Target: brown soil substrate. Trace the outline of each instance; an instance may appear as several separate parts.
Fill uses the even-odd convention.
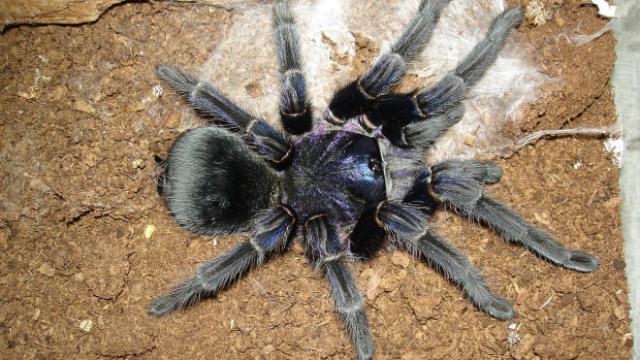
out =
[[[155,99],[153,66],[161,61],[189,66],[203,63],[233,18],[233,11],[205,6],[135,3],[116,6],[95,23],[87,26],[15,27],[4,32],[0,44],[0,114],[0,357],[9,359],[130,358],[167,359],[192,358],[223,359],[353,359],[353,352],[323,277],[309,266],[299,247],[255,271],[216,298],[160,320],[145,314],[148,303],[180,278],[189,275],[198,264],[225,251],[239,241],[239,237],[212,238],[191,236],[176,226],[155,191],[153,154],[164,154],[177,135],[184,103],[167,89],[159,99]],[[619,215],[618,170],[598,139],[566,138],[538,142],[499,162],[506,172],[503,181],[488,190],[570,247],[597,254],[602,266],[594,274],[581,274],[554,267],[517,246],[507,245],[491,232],[447,212],[439,212],[435,227],[470,257],[493,289],[513,302],[519,315],[512,321],[498,321],[475,309],[457,288],[432,269],[402,253],[385,251],[371,261],[354,264],[355,277],[366,298],[367,311],[376,342],[378,359],[626,359],[630,357],[630,334]],[[606,23],[596,16],[596,9],[566,0],[552,20],[539,28],[522,27],[515,40],[530,42],[536,49],[536,60],[548,74],[561,79],[561,87],[548,91],[527,112],[521,126],[508,130],[518,133],[540,129],[609,125],[616,120],[608,79],[613,65],[613,38],[610,34],[579,48],[558,35],[568,30],[591,33]],[[150,223],[157,228],[148,240],[143,232]]]

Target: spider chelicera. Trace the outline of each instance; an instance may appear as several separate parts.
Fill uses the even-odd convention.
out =
[[[521,244],[540,257],[556,265],[582,272],[593,272],[598,266],[598,259],[588,254],[567,249],[484,192],[481,185],[499,182],[502,172],[497,165],[470,159],[452,159],[429,166],[424,159],[424,149],[462,118],[464,111],[462,101],[468,88],[477,82],[496,58],[511,30],[522,21],[519,8],[506,9],[493,20],[485,36],[455,68],[430,87],[402,94],[394,90],[410,65],[423,51],[443,9],[450,0],[423,0],[413,18],[389,51],[381,55],[368,71],[336,92],[321,118],[316,118],[308,97],[299,47],[299,38],[289,2],[275,4],[273,26],[281,83],[280,115],[283,132],[241,109],[211,85],[172,66],[158,65],[157,74],[189,102],[211,124],[184,132],[175,142],[161,166],[158,189],[179,225],[197,234],[218,235],[247,232],[246,240],[228,252],[201,265],[193,276],[150,304],[149,313],[159,316],[193,305],[204,298],[214,296],[234,281],[271,257],[285,252],[293,241],[301,241],[309,259],[326,277],[359,359],[372,359],[374,347],[365,312],[364,302],[347,267],[352,258],[370,257],[386,243],[408,251],[423,259],[459,286],[476,307],[498,319],[509,319],[515,315],[511,304],[491,291],[479,273],[462,254],[427,226],[431,216],[442,203],[470,219],[487,225],[508,241]]]

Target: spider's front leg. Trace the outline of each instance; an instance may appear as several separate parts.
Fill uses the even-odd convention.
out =
[[[265,121],[257,118],[242,109],[224,95],[217,89],[207,82],[198,79],[174,66],[162,64],[157,66],[156,71],[158,76],[172,87],[189,102],[198,113],[215,124],[246,132],[257,152],[275,166],[280,166],[291,158],[293,147],[288,137],[275,129]]]
[[[308,255],[325,274],[332,291],[338,312],[346,324],[347,329],[359,358],[363,360],[372,358],[374,351],[373,340],[364,309],[364,301],[357,288],[353,278],[346,264],[345,251],[335,227],[326,215],[315,215],[306,220],[304,227],[304,238]]]
[[[211,260],[200,266],[193,277],[176,286],[171,292],[153,301],[148,310],[150,314],[160,316],[168,314],[176,310],[193,305],[204,298],[214,296],[224,289],[251,269],[260,266],[268,257],[282,252],[288,245],[291,232],[294,226],[295,219],[291,211],[283,206],[278,206],[266,212],[257,222],[253,231],[247,240],[221,256]]]
[[[511,319],[515,314],[512,305],[506,300],[493,293],[478,272],[463,254],[434,232],[426,225],[430,217],[425,213],[430,213],[432,204],[415,202],[411,203],[406,202],[409,198],[402,202],[394,202],[386,201],[379,204],[376,215],[377,223],[390,234],[393,242],[398,246],[405,249],[411,253],[419,256],[442,273],[446,277],[454,282],[462,289],[473,304],[483,311],[498,319]],[[428,177],[421,175],[416,178],[415,188],[426,189]]]
[[[599,264],[597,259],[592,255],[582,252],[568,249],[556,241],[548,234],[530,224],[517,214],[502,203],[490,197],[484,192],[476,178],[462,167],[456,166],[454,160],[434,165],[430,188],[431,193],[441,201],[446,202],[472,221],[480,221],[494,230],[506,240],[524,245],[532,252],[558,266],[581,272],[591,272],[596,270]],[[487,165],[494,169],[496,165]],[[488,170],[489,173],[496,170]]]
[[[409,64],[415,61],[426,46],[443,9],[451,0],[422,0],[418,10],[399,38],[395,42],[388,53],[382,55],[366,73],[337,91],[333,97],[324,115],[325,120],[338,125],[343,124],[349,119],[372,110],[372,105],[384,98],[400,81],[406,72]]]

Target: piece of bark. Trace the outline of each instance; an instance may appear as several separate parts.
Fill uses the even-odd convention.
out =
[[[0,0],[0,30],[9,25],[22,24],[79,24],[91,22],[97,20],[99,16],[115,4],[123,2],[125,0],[25,0],[21,1],[9,0]],[[230,7],[247,0],[174,0],[178,2],[190,2],[222,7],[229,9]]]
[[[76,24],[94,21],[105,11],[113,5],[124,0],[26,0],[22,1],[8,0],[0,0],[0,26],[5,26],[15,24]]]

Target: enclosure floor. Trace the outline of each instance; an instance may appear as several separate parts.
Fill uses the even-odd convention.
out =
[[[351,359],[354,353],[323,277],[308,265],[299,246],[255,271],[213,300],[159,320],[146,314],[146,305],[178,279],[189,275],[200,262],[220,254],[240,241],[240,237],[193,237],[176,226],[155,191],[153,154],[164,155],[181,128],[181,114],[186,105],[168,89],[156,100],[153,66],[163,61],[194,68],[203,63],[232,20],[235,12],[206,6],[135,3],[114,7],[94,24],[70,27],[52,26],[11,28],[0,35],[0,329],[0,358],[58,359],[127,358],[154,359]],[[476,310],[457,288],[431,268],[400,252],[384,251],[371,261],[354,264],[355,279],[366,296],[366,305],[379,359],[629,359],[631,343],[619,216],[618,170],[600,139],[568,138],[542,141],[498,162],[504,169],[504,180],[488,189],[569,247],[591,252],[601,260],[601,267],[594,274],[581,274],[554,267],[520,247],[506,244],[491,232],[445,211],[439,212],[434,226],[469,256],[494,290],[514,303],[518,316],[511,321],[498,321]],[[504,130],[513,135],[532,130],[613,124],[615,115],[608,79],[614,59],[612,35],[608,34],[578,49],[558,34],[591,33],[605,24],[593,8],[574,1],[565,1],[553,20],[539,28],[522,27],[514,41],[528,42],[536,51],[532,61],[560,81],[524,113],[522,124]],[[150,223],[157,228],[149,239],[143,233]]]

